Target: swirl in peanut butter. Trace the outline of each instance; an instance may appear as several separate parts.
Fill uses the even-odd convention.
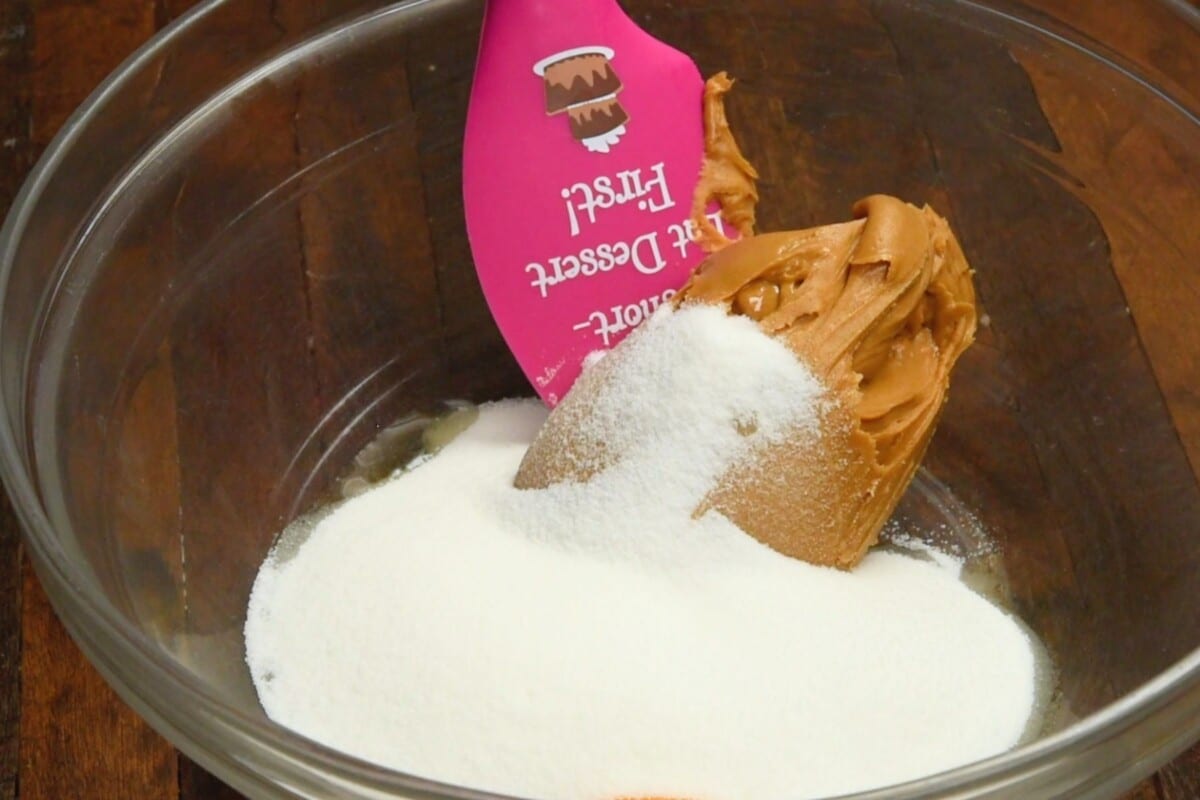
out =
[[[818,564],[849,567],[857,563],[873,543],[919,465],[945,401],[953,364],[973,339],[976,322],[975,298],[968,264],[946,221],[927,207],[920,209],[889,196],[875,195],[854,204],[854,221],[800,231],[765,234],[728,245],[704,261],[679,295],[679,302],[715,303],[756,320],[764,332],[780,339],[821,378],[834,400],[826,415],[820,448],[797,447],[787,442],[763,449],[727,473],[696,513],[717,509],[744,530],[779,551]]]

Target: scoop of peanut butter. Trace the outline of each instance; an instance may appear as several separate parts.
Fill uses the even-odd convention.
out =
[[[821,378],[833,398],[824,420],[820,448],[798,447],[789,441],[759,451],[748,468],[743,466],[726,474],[697,511],[717,510],[755,538],[786,554],[814,563],[848,568],[856,564],[872,544],[919,466],[945,401],[954,362],[973,340],[976,322],[975,298],[968,264],[946,221],[927,207],[920,209],[889,196],[875,195],[854,204],[854,221],[800,231],[765,234],[733,243],[703,261],[680,294],[680,302],[715,303],[756,320],[764,332],[780,339]]]
[[[738,242],[702,235],[704,241],[721,248],[702,262],[676,297],[677,304],[707,303],[754,319],[765,334],[779,339],[820,378],[828,393],[816,445],[807,430],[757,449],[722,475],[694,513],[719,512],[755,538],[781,552],[816,564],[850,568],[859,562],[878,535],[919,466],[946,398],[953,364],[972,341],[976,324],[975,298],[969,266],[947,222],[927,207],[921,209],[889,196],[873,195],[854,204],[852,221],[796,231],[744,235],[753,223],[753,171],[738,152],[722,113],[718,132],[711,108],[705,111],[710,133],[709,160],[697,191],[698,217],[710,197],[720,201],[728,219],[729,206],[746,205],[735,218],[747,223]],[[552,415],[524,458],[514,483],[520,488],[544,487],[565,480],[586,481],[605,464],[604,443],[579,434],[592,395],[610,390],[609,372],[602,361],[584,374]],[[723,151],[713,151],[712,141],[723,141]]]

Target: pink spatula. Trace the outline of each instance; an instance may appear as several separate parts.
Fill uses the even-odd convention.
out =
[[[692,60],[642,31],[613,0],[488,0],[468,116],[464,149],[464,202],[469,237],[480,281],[495,319],[519,363],[545,402],[553,407],[577,378],[587,354],[612,347],[673,294],[704,254],[692,241],[691,202],[703,157],[702,78]]]

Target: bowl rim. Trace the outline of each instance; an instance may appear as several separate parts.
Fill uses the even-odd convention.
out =
[[[344,753],[232,705],[133,626],[104,595],[90,588],[84,571],[70,568],[26,465],[10,416],[14,413],[0,397],[0,474],[22,528],[22,538],[56,611],[79,646],[125,699],[158,718],[155,727],[166,726],[186,740],[170,742],[211,766],[230,752],[210,748],[190,737],[188,719],[212,718],[247,741],[260,743],[290,760],[287,769],[300,776],[304,767],[315,766],[339,778],[380,790],[414,792],[420,797],[501,800],[507,796],[464,788],[399,772]],[[1200,648],[1195,649],[1139,687],[1058,732],[986,759],[889,787],[841,796],[843,800],[878,800],[960,790],[1053,762],[1056,758],[1115,737],[1200,687]],[[203,0],[151,37],[104,79],[62,125],[16,194],[0,232],[0,315],[22,235],[48,183],[70,149],[109,99],[120,93],[136,73],[218,9],[242,0]],[[1125,58],[1058,21],[1026,8],[1024,16],[973,0],[951,0],[947,5],[962,5],[1052,38],[1141,84],[1200,126],[1200,117],[1188,105],[1155,85]],[[447,0],[402,0],[354,17],[352,25],[367,23],[387,15],[443,4]],[[1186,24],[1200,31],[1200,9],[1182,0],[1153,0],[1176,14]],[[135,663],[146,669],[148,681],[130,681],[119,664]],[[201,709],[201,715],[172,713],[171,709]],[[254,759],[238,759],[241,767],[255,769]],[[29,366],[26,362],[20,385],[26,386]],[[17,406],[15,417],[23,420],[25,408]],[[82,613],[78,619],[65,611],[69,607]]]

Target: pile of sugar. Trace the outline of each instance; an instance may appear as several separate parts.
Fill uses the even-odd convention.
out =
[[[432,458],[322,516],[296,551],[285,542],[264,564],[253,590],[246,627],[247,658],[263,707],[275,721],[328,745],[399,770],[448,783],[538,799],[824,797],[905,781],[1004,751],[1018,742],[1033,712],[1035,663],[1031,643],[1015,621],[961,584],[952,569],[893,553],[873,553],[851,574],[783,558],[712,513],[693,520],[690,513],[715,476],[754,439],[804,429],[819,437],[821,386],[788,352],[745,322],[709,308],[656,315],[611,356],[624,381],[619,402],[595,413],[625,457],[587,483],[521,492],[510,485],[523,453],[545,419],[545,410],[530,400],[485,405],[473,425]]]
[[[786,437],[816,447],[827,393],[817,379],[781,342],[764,335],[748,317],[728,316],[718,307],[697,305],[676,312],[664,307],[594,369],[606,371],[604,390],[591,394],[586,410],[586,440],[603,442],[604,461],[619,461],[584,484],[565,482],[537,492],[511,492],[498,503],[502,523],[549,544],[590,550],[599,555],[651,559],[658,564],[717,559],[718,555],[695,541],[715,525],[720,529],[713,542],[728,542],[726,521],[714,513],[693,521],[693,513],[723,473],[754,448]]]

